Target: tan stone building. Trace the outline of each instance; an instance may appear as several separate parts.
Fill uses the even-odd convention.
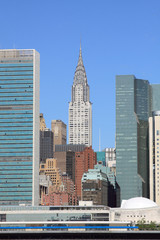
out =
[[[56,152],[55,151],[54,156],[57,160],[57,166],[61,171],[63,173],[67,172],[66,171],[66,152]]]
[[[54,134],[54,151],[55,149],[55,145],[65,145],[66,143],[66,139],[67,135],[66,130],[67,129],[66,125],[63,121],[59,120],[52,120],[51,123],[51,129]]]
[[[54,185],[60,186],[62,182],[61,176],[59,168],[57,168],[57,160],[54,158],[48,158],[47,160],[46,158],[46,163],[44,163],[40,164],[40,175],[46,174],[44,175],[50,176],[51,180],[52,181]]]
[[[45,118],[44,120],[43,113],[40,113],[40,130],[43,131],[46,129]]]

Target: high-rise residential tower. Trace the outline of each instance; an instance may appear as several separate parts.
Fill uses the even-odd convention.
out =
[[[72,100],[69,104],[69,144],[84,144],[88,146],[92,146],[92,105],[89,98],[89,86],[87,82],[87,78],[85,69],[83,63],[81,49],[81,45],[80,47],[79,58],[74,77],[74,81],[72,87]]]
[[[18,205],[24,203],[26,204],[39,205],[39,182],[38,178],[39,174],[39,72],[40,60],[39,53],[34,50],[15,50],[0,50],[0,205]]]

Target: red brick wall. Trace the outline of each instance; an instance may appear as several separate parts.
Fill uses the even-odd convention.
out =
[[[82,196],[81,189],[81,181],[83,174],[84,173],[88,171],[88,169],[93,169],[95,164],[97,163],[96,157],[96,153],[93,151],[92,147],[86,147],[83,152],[76,152],[75,155],[75,179],[76,191],[77,195],[81,200],[81,194]]]

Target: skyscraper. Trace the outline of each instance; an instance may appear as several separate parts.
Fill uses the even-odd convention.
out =
[[[92,146],[92,105],[89,99],[89,86],[87,82],[87,78],[85,69],[83,63],[81,49],[81,45],[80,47],[79,58],[74,77],[74,81],[72,87],[72,100],[69,104],[69,144],[84,144],[88,146]]]
[[[159,205],[160,205],[160,111],[156,111],[152,113],[152,117],[149,118],[149,161],[150,159],[149,163],[150,175],[149,173],[150,181],[150,199],[154,201]]]
[[[42,131],[40,129],[40,163],[45,163],[46,159],[49,158],[53,158],[53,133],[50,129],[46,128]]]
[[[39,53],[34,50],[15,50],[0,50],[0,205],[18,205],[22,203],[37,205],[39,204],[39,183],[38,179],[39,173],[39,70],[40,60]]]
[[[160,136],[160,88],[160,84],[152,84],[151,87],[151,98],[152,114],[149,119],[149,175],[150,183],[149,181],[150,187],[150,199],[154,201],[159,205],[160,203],[160,167],[159,169],[160,160],[159,156],[160,150]]]
[[[150,89],[149,82],[145,80],[136,79],[133,75],[122,75],[116,77],[116,178],[118,183],[120,187],[120,193],[121,197],[120,201],[125,200],[134,197],[140,196],[149,197],[148,187],[149,189],[148,178],[149,169],[148,164],[148,120],[150,113]],[[120,206],[120,202],[116,203]]]
[[[52,120],[51,123],[51,129],[54,134],[53,147],[54,152],[55,150],[55,145],[65,145],[66,143],[66,137],[67,135],[66,130],[67,126],[66,125],[63,121],[59,120]]]

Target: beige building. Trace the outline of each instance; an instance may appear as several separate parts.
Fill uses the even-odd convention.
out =
[[[40,113],[40,130],[43,131],[46,129],[45,119],[44,118],[42,113]]]
[[[149,181],[150,187],[150,199],[157,203],[159,206],[160,204],[160,111],[156,111],[152,113],[152,117],[149,118],[149,175],[150,183]]]
[[[55,149],[55,145],[65,145],[66,143],[66,139],[67,135],[66,130],[67,132],[66,128],[66,124],[63,121],[59,120],[52,120],[51,123],[51,129],[54,134],[54,151]]]
[[[44,175],[50,176],[50,178],[52,182],[55,185],[59,185],[57,186],[61,185],[62,182],[61,177],[60,171],[58,167],[57,169],[57,160],[54,158],[48,158],[47,160],[46,158],[46,163],[44,163],[40,164],[40,175],[46,174]]]
[[[66,172],[66,152],[56,152],[55,151],[54,156],[57,160],[57,166],[61,171],[62,173]]]

